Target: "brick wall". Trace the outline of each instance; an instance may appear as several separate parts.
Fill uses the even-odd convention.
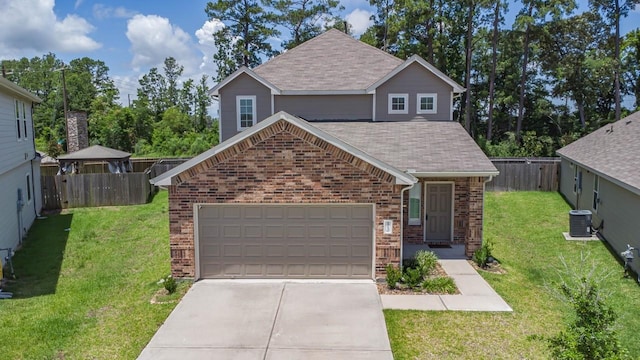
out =
[[[474,177],[472,178],[421,178],[418,186],[422,186],[422,192],[421,207],[426,200],[426,194],[424,190],[424,183],[431,181],[449,181],[454,182],[454,224],[453,244],[465,244],[465,252],[470,258],[474,251],[480,247],[482,242],[483,208],[483,182],[485,180],[481,177]],[[419,225],[408,225],[408,191],[404,191],[403,214],[405,242],[411,244],[422,244],[424,237],[424,221]],[[424,206],[422,212],[424,217]]]
[[[193,207],[194,203],[375,203],[375,254],[376,276],[383,276],[386,263],[399,263],[400,245],[400,193],[402,186],[396,185],[394,177],[375,167],[285,121],[279,121],[189,170],[177,176],[178,184],[170,187],[169,196],[172,272],[175,277],[193,277],[195,273]],[[383,235],[382,223],[384,219],[394,220],[393,235]]]

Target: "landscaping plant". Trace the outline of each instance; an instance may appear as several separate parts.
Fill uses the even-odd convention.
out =
[[[431,278],[426,278],[422,283],[422,288],[430,293],[439,294],[455,294],[457,289],[454,281],[451,277],[445,276],[441,276],[437,277]]]
[[[175,279],[173,278],[171,274],[170,274],[161,280],[161,281],[164,287],[167,291],[169,294],[173,294],[176,291],[177,287],[177,283]]]
[[[478,266],[482,268],[486,268],[489,262],[493,260],[493,256],[492,254],[493,248],[493,244],[489,240],[485,240],[482,245],[480,249],[476,250],[473,255],[473,260]]]
[[[401,281],[402,277],[402,270],[392,264],[387,264],[386,269],[386,281],[387,285],[390,289],[394,289],[397,287],[397,283]]]
[[[437,264],[438,258],[436,254],[431,251],[420,250],[416,253],[415,257],[417,264],[417,266],[421,273],[423,277],[429,276],[435,269]]]
[[[421,272],[419,268],[405,268],[404,271],[404,275],[403,273],[402,279],[407,286],[412,289],[418,288],[421,283],[423,279],[422,273]]]

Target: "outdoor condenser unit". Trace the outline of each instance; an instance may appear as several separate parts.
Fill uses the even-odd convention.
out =
[[[591,221],[592,215],[591,211],[587,210],[572,210],[569,212],[570,218],[570,233],[569,231],[571,237],[591,237]]]

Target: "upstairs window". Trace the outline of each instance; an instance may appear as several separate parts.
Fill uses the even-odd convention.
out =
[[[437,94],[433,93],[434,94],[428,93],[430,94],[417,94],[417,105],[416,114],[433,114],[437,113]]]
[[[28,173],[26,176],[26,185],[27,195],[27,201],[30,202],[32,197],[31,192],[31,181],[30,176]]]
[[[16,116],[17,134],[17,139],[20,140],[22,139],[21,123],[20,108],[20,102],[17,100],[15,100],[15,112]]]
[[[237,114],[238,131],[243,130],[252,126],[255,124],[257,115],[256,114],[256,96],[236,96]]]
[[[408,94],[389,94],[388,105],[388,114],[408,114]]]
[[[26,140],[28,132],[27,131],[27,121],[26,110],[26,106],[24,102],[22,102],[22,112],[23,130],[23,136]]]

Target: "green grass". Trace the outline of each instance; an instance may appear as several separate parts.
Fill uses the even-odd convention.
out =
[[[636,334],[640,326],[640,288],[633,279],[624,279],[622,267],[604,244],[599,242],[566,242],[560,233],[568,230],[568,213],[570,209],[558,193],[526,192],[488,193],[486,198],[485,221],[485,239],[490,239],[494,245],[494,254],[508,273],[502,275],[482,272],[483,276],[515,311],[511,313],[430,312],[385,310],[385,317],[395,359],[549,359],[546,343],[531,336],[538,335],[549,336],[557,333],[572,316],[571,309],[556,291],[563,268],[562,256],[573,270],[582,267],[585,272],[595,267],[602,287],[608,295],[608,302],[617,310],[620,339],[633,358],[640,358],[640,343]],[[587,258],[586,262],[581,261],[582,256]]]
[[[177,297],[173,296],[162,304],[151,304],[150,300],[161,287],[156,281],[169,273],[169,257],[167,192],[159,192],[150,204],[135,206],[74,209],[36,221],[21,249],[13,259],[17,280],[8,283],[5,290],[14,292],[14,299],[0,301],[0,354],[6,359],[133,359],[137,356],[176,304],[178,296],[186,292],[189,284],[180,284]]]

